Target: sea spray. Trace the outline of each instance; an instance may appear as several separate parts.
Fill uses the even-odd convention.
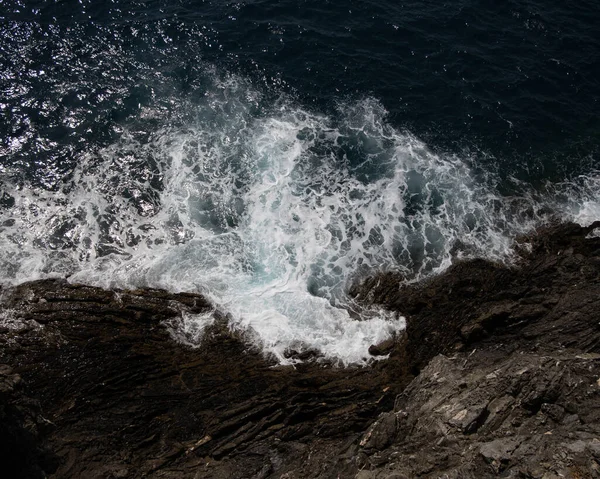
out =
[[[549,205],[583,221],[598,208],[591,197],[579,208],[552,198],[540,198],[526,192],[514,197],[503,197],[495,191],[493,177],[478,178],[469,166],[469,159],[436,153],[409,132],[396,130],[387,120],[385,108],[374,98],[340,101],[335,114],[328,115],[308,110],[284,94],[269,102],[248,80],[207,69],[206,92],[198,101],[183,102],[177,120],[161,118],[160,107],[147,107],[138,118],[123,126],[123,131],[112,144],[84,155],[66,183],[53,190],[5,183],[5,189],[13,203],[1,210],[0,265],[3,280],[7,285],[44,277],[68,276],[70,281],[115,288],[159,287],[174,291],[197,291],[207,296],[229,319],[230,328],[239,328],[282,363],[289,362],[288,351],[316,350],[326,358],[345,364],[368,362],[368,346],[383,341],[404,328],[404,319],[378,308],[357,305],[345,294],[350,283],[371,273],[390,270],[400,272],[412,282],[445,269],[455,256],[487,258],[500,261],[511,258],[513,238],[544,222]],[[180,326],[180,338],[197,345],[211,317],[185,317]],[[589,184],[577,191],[589,191]]]

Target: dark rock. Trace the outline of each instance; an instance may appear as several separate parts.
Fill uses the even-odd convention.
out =
[[[365,435],[358,444],[367,451],[380,451],[392,443],[395,437],[397,429],[397,418],[395,412],[389,412],[381,415],[369,429]]]
[[[352,294],[360,301],[381,304],[407,317],[407,332],[389,343],[372,346],[370,354],[390,356],[367,367],[338,368],[322,362],[315,351],[289,351],[288,356],[305,362],[281,368],[251,345],[243,334],[230,331],[226,318],[199,294],[171,294],[162,290],[108,291],[58,280],[41,281],[1,290],[2,308],[19,318],[21,326],[0,328],[0,364],[0,395],[0,457],[5,477],[100,478],[319,478],[342,477],[383,478],[436,477],[461,478],[512,477],[600,477],[600,386],[597,369],[600,359],[600,238],[587,237],[591,229],[572,225],[553,226],[520,240],[531,245],[518,264],[510,267],[481,260],[459,261],[444,274],[415,285],[405,285],[402,276],[388,272],[353,286]],[[189,314],[214,314],[215,320],[192,347],[173,341],[172,330]]]
[[[227,318],[215,312],[215,322],[204,330],[202,342],[195,348],[174,342],[171,332],[185,314],[210,313],[214,309],[201,295],[171,294],[161,290],[110,291],[53,280],[25,284],[3,292],[3,306],[44,327],[4,331],[0,337],[0,360],[10,364],[19,374],[0,379],[0,391],[12,389],[22,376],[44,413],[56,426],[46,442],[61,460],[54,477],[196,477],[198,467],[208,467],[201,477],[264,477],[293,468],[316,470],[325,465],[333,469],[345,467],[335,453],[341,439],[362,433],[378,415],[392,407],[394,397],[412,378],[397,367],[399,359],[390,359],[387,367],[342,369],[318,362],[316,351],[290,352],[297,359],[308,360],[294,367],[280,367],[227,326]],[[272,454],[282,443],[286,445],[276,457]],[[35,451],[35,441],[31,442],[24,450]],[[297,441],[309,442],[310,449]]]
[[[383,356],[389,354],[393,348],[395,344],[396,340],[395,338],[391,338],[376,345],[370,345],[368,352],[373,356]]]
[[[8,365],[0,364],[0,461],[3,477],[29,479],[45,478],[47,474],[54,472],[57,467],[57,461],[54,455],[43,447],[43,440],[50,429],[50,423],[41,416],[38,403],[27,396],[21,390],[22,382],[21,377],[12,370]]]
[[[490,464],[494,471],[498,473],[503,470],[509,462],[514,452],[523,440],[524,439],[512,438],[501,438],[485,443],[481,446],[479,451],[485,460]]]
[[[555,404],[547,403],[543,403],[540,410],[553,420],[558,423],[562,421],[565,416],[565,410],[562,406]]]
[[[399,422],[395,441],[378,454],[391,458],[384,464],[371,463],[370,475],[378,478],[397,473],[410,477],[586,477],[600,477],[600,465],[595,454],[599,444],[600,384],[593,365],[600,353],[600,239],[586,237],[588,229],[570,225],[550,228],[542,234],[528,238],[533,247],[517,268],[510,269],[475,261],[455,264],[447,273],[413,288],[394,287],[392,276],[385,276],[364,285],[370,291],[358,291],[361,296],[406,313],[408,327],[404,346],[410,369],[420,373],[396,400],[394,411],[405,415],[406,420]],[[587,420],[580,417],[584,410]]]

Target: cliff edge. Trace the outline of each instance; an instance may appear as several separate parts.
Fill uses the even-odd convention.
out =
[[[0,428],[6,448],[2,462],[10,477],[101,478],[358,478],[467,477],[600,478],[600,236],[600,223],[585,228],[569,224],[550,227],[520,240],[520,262],[511,267],[480,260],[458,261],[446,273],[419,284],[407,285],[396,274],[380,274],[353,288],[352,294],[360,301],[382,304],[407,316],[407,331],[393,342],[373,346],[372,354],[390,354],[388,359],[363,368],[338,368],[311,359],[294,367],[280,367],[266,359],[240,334],[230,331],[222,317],[206,330],[202,345],[195,349],[174,341],[170,332],[183,315],[206,313],[214,308],[200,295],[167,293],[159,290],[111,291],[55,280],[33,282],[2,291],[2,326],[0,335]]]

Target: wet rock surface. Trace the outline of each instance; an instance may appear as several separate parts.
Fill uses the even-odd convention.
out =
[[[23,379],[24,389],[40,403],[41,409],[55,427],[48,439],[39,443],[48,446],[60,460],[53,477],[266,477],[284,468],[302,471],[304,475],[314,474],[327,465],[333,471],[340,445],[357,438],[380,413],[393,407],[395,397],[409,381],[409,375],[398,377],[381,363],[372,368],[337,368],[314,362],[287,367],[278,366],[250,347],[244,338],[228,329],[225,318],[219,317],[205,330],[202,345],[196,349],[174,341],[169,328],[184,315],[209,313],[213,307],[199,295],[171,294],[159,290],[109,291],[55,280],[27,283],[3,293],[3,311],[14,319],[0,334],[0,362],[11,365]]]
[[[407,316],[407,331],[390,344],[373,345],[371,353],[390,357],[365,368],[339,368],[310,359],[294,367],[277,366],[251,347],[242,335],[231,331],[219,313],[197,349],[174,341],[169,328],[185,315],[207,314],[213,307],[198,294],[170,294],[160,290],[110,291],[54,280],[30,283],[2,292],[4,326],[0,330],[0,425],[6,445],[24,452],[11,458],[14,472],[29,464],[27,472],[13,477],[158,478],[294,478],[531,477],[600,477],[600,239],[590,234],[596,226],[559,225],[522,239],[522,261],[510,268],[480,260],[458,262],[444,274],[418,285],[405,286],[393,273],[370,278],[352,292],[360,301],[378,303]]]

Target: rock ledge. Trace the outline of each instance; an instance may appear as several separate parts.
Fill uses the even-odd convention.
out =
[[[353,294],[361,301],[378,303],[407,316],[407,331],[395,343],[373,346],[372,354],[389,354],[389,358],[366,368],[340,369],[311,360],[294,367],[276,367],[248,345],[219,318],[206,330],[203,345],[195,349],[174,342],[166,325],[186,314],[203,314],[213,308],[201,295],[173,294],[158,290],[110,291],[54,280],[28,283],[2,292],[3,316],[13,319],[0,329],[0,431],[2,435],[3,466],[10,477],[101,478],[379,478],[446,477],[600,478],[600,238],[590,234],[599,224],[584,228],[574,225],[554,226],[522,240],[530,245],[517,268],[477,260],[458,262],[444,274],[421,284],[406,286],[393,274],[379,275],[354,288]]]

